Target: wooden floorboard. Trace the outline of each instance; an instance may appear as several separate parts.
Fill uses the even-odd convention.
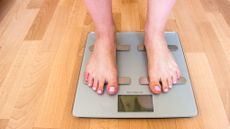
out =
[[[0,21],[6,16],[8,12],[14,4],[15,2],[15,0],[0,0]]]

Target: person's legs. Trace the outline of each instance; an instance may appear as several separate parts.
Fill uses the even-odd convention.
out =
[[[177,0],[148,0],[148,5],[147,18],[145,26],[145,45],[147,53],[148,61],[148,73],[150,82],[149,84],[150,90],[154,93],[158,94],[162,92],[168,92],[168,91],[177,80],[180,76],[180,71],[172,55],[167,47],[166,38],[165,40],[164,33],[165,25],[167,21],[170,12],[172,8],[176,1]],[[161,84],[159,83],[161,80]]]
[[[95,25],[96,30],[96,41],[94,45],[94,49],[86,67],[85,73],[84,77],[86,82],[93,90],[97,91],[98,95],[103,93],[103,88],[106,83],[107,87],[107,92],[111,95],[116,94],[118,90],[117,76],[116,55],[115,29],[115,27],[112,16],[112,1],[110,0],[85,0],[85,3],[88,10],[92,18]]]

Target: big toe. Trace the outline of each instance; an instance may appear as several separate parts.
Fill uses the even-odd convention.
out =
[[[154,79],[150,79],[149,87],[151,92],[155,94],[160,94],[161,92],[161,86],[159,82],[159,80]],[[151,82],[151,80],[152,80],[152,81]]]
[[[109,95],[113,95],[117,94],[118,90],[118,84],[117,79],[115,80],[109,80],[107,86],[107,92]]]

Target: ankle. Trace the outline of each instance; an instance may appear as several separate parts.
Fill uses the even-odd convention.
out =
[[[96,30],[96,37],[97,39],[102,38],[114,38],[115,36],[115,34],[116,30],[114,25],[112,25],[108,27],[98,28]]]
[[[145,38],[144,36],[145,41],[144,44],[148,46],[150,45],[150,46],[154,45],[155,47],[160,46],[160,47],[165,46],[163,47],[167,46],[167,44],[164,34],[164,32],[154,31],[145,30]]]
[[[152,36],[157,37],[164,37],[164,29],[165,28],[161,27],[150,25],[146,23],[145,26],[145,33],[147,36],[151,36],[152,38]]]
[[[115,29],[113,28],[108,28],[103,30],[101,29],[102,30],[97,30],[96,33],[96,38],[95,47],[98,48],[99,51],[101,51],[101,49],[105,49],[106,47],[106,51],[111,52],[111,51],[115,51],[116,49],[116,36]]]
[[[150,37],[154,38],[152,39],[157,38],[164,38],[164,31],[154,30],[155,29],[149,30],[150,29],[145,29],[144,34],[145,32],[145,36]]]

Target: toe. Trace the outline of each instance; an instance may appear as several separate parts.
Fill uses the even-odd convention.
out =
[[[176,75],[178,80],[181,76],[181,72],[180,72],[179,68],[177,68],[176,73]]]
[[[88,79],[88,86],[91,87],[93,86],[94,78],[91,76],[89,76]]]
[[[175,84],[176,84],[178,79],[176,71],[173,75],[172,73],[172,83]]]
[[[118,85],[113,84],[111,85],[112,84],[108,85],[107,89],[107,93],[110,95],[114,95],[117,94],[118,90]]]
[[[169,89],[168,84],[167,78],[162,78],[161,80],[163,92],[168,92]]]
[[[95,92],[97,90],[98,86],[98,80],[96,79],[94,79],[93,86],[92,88]]]
[[[100,80],[98,84],[97,92],[98,94],[102,94],[103,92],[104,87],[105,83],[105,80]]]
[[[88,83],[89,75],[89,73],[88,72],[84,72],[84,79],[86,83]]]
[[[117,94],[118,90],[118,83],[115,81],[108,81],[107,89],[106,89],[108,94],[110,95],[114,95]]]
[[[107,84],[106,90],[109,95],[113,95],[117,94],[117,93],[119,89],[118,81],[117,76],[113,76],[111,77],[110,77],[106,79],[107,81],[106,82],[106,86]]]
[[[150,77],[149,81],[150,79],[149,87],[151,92],[155,94],[160,94],[161,92],[161,87],[159,81],[159,79],[155,79],[153,78],[151,79]]]
[[[168,86],[171,90],[173,84],[172,79],[172,75],[170,78],[168,78],[167,82],[168,80]]]

